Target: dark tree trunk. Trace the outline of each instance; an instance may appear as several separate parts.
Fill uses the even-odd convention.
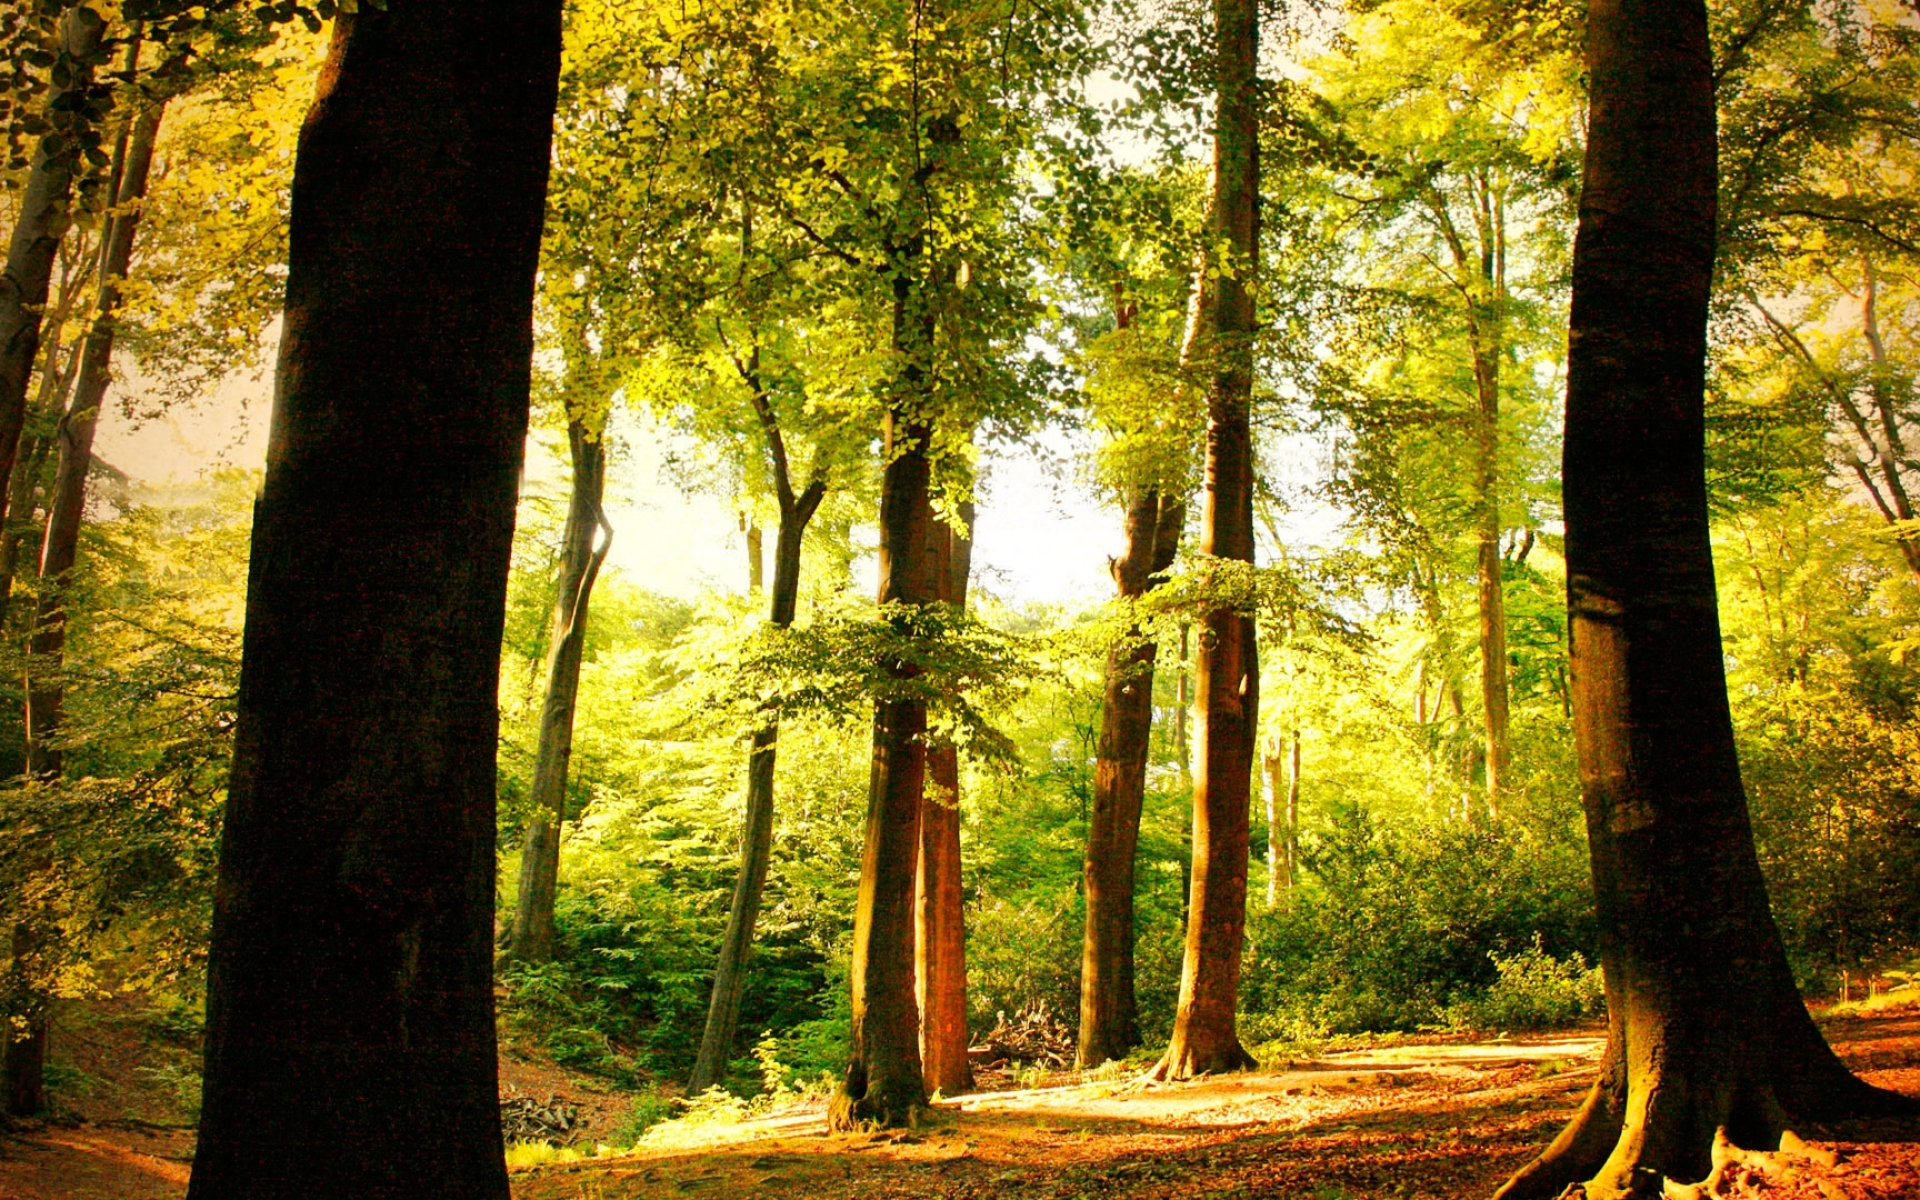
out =
[[[1094,770],[1093,803],[1083,875],[1086,908],[1083,946],[1077,1067],[1084,1069],[1124,1056],[1140,1043],[1133,965],[1134,957],[1135,871],[1151,725],[1155,643],[1135,626],[1107,656],[1102,723]],[[1120,598],[1129,601],[1145,594],[1174,560],[1184,519],[1184,504],[1148,487],[1130,495],[1126,519],[1127,544],[1123,557],[1108,563]]]
[[[952,1095],[971,1088],[967,999],[957,750],[951,742],[940,742],[927,750],[928,783],[922,803],[916,890],[916,992],[920,1013],[920,1046],[926,1090]],[[959,507],[963,530],[942,526],[934,530],[940,602],[964,611],[971,561],[974,506],[969,501]]]
[[[852,951],[852,1027],[850,1065],[828,1113],[830,1130],[911,1123],[926,1102],[919,1045],[914,963],[916,866],[926,761],[924,702],[914,699],[885,699],[877,703],[870,794]],[[930,503],[929,428],[890,411],[883,450],[887,462],[880,503],[880,602],[924,606],[937,600],[941,588],[931,548],[936,522]],[[896,285],[895,337],[909,319],[907,286]],[[920,401],[918,379],[908,378],[908,404]],[[896,673],[911,670],[904,664],[893,664]]]
[[[605,475],[605,442],[576,418],[568,423],[572,480],[555,600],[549,623],[549,652],[531,792],[533,814],[525,833],[516,907],[506,955],[527,963],[551,960],[554,950],[554,908],[575,715],[592,591],[612,538],[602,509]]]
[[[46,154],[47,136],[33,162],[10,239],[4,273],[0,275],[0,479],[10,473],[26,416],[26,399],[58,247],[71,224],[69,212],[77,158],[69,154]],[[50,88],[44,104],[48,112],[92,85],[91,59],[100,46],[104,25],[90,8],[75,8],[65,19],[62,30],[64,64],[72,73],[69,86]]]
[[[533,298],[560,59],[560,0],[414,0],[341,16],[296,159],[284,326],[265,480],[256,508],[235,747],[215,897],[202,1114],[190,1200],[504,1200],[508,1193],[499,1118],[492,990],[498,666],[517,487],[528,414]]]
[[[37,603],[28,647],[26,720],[27,774],[40,779],[57,779],[63,766],[58,740],[64,705],[62,670],[67,619],[65,595],[76,560],[95,430],[111,377],[111,361],[121,284],[127,276],[164,106],[157,103],[135,117],[121,166],[115,209],[102,249],[98,290],[92,324],[85,337],[72,398],[56,433],[57,459],[39,565]]]
[[[741,846],[742,858],[714,980],[708,1015],[689,1090],[696,1095],[724,1081],[735,1037],[747,966],[770,861],[774,820],[774,782],[779,728],[773,719],[752,734]],[[757,361],[749,381],[768,446],[781,512],[776,538],[770,624],[783,630],[794,622],[805,531],[827,491],[825,481],[816,477],[797,498],[793,493],[784,440],[759,383]],[[757,526],[749,528],[750,563],[760,562]]]
[[[1726,696],[1704,478],[1704,381],[1708,303],[1714,256],[1716,185],[1715,107],[1706,9],[1702,0],[1596,0],[1589,10],[1590,130],[1574,262],[1564,468],[1575,735],[1584,795],[1609,1009],[1609,1041],[1600,1076],[1581,1111],[1548,1150],[1504,1187],[1503,1197],[1552,1197],[1581,1179],[1590,1198],[1659,1194],[1661,1178],[1690,1182],[1710,1175],[1730,1145],[1771,1151],[1793,1120],[1821,1120],[1913,1103],[1858,1082],[1828,1050],[1794,988],[1757,863]]]
[[[1170,1078],[1229,1071],[1255,1065],[1237,1038],[1235,1016],[1245,918],[1250,830],[1249,809],[1258,706],[1258,673],[1254,618],[1231,608],[1207,614],[1195,666],[1197,760],[1195,775],[1192,874],[1181,989],[1171,1042],[1155,1073]],[[1253,558],[1251,395],[1255,322],[1253,287],[1257,256],[1258,16],[1254,0],[1215,0],[1217,108],[1210,224],[1228,259],[1208,271],[1206,358],[1210,371],[1206,504],[1200,553],[1250,564]]]

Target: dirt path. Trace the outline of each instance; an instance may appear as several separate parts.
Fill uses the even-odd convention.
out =
[[[1401,1045],[1278,1065],[1267,1071],[1165,1086],[1114,1078],[1057,1087],[961,1096],[937,1105],[932,1121],[914,1132],[828,1137],[820,1112],[789,1112],[772,1119],[684,1131],[678,1145],[519,1171],[513,1175],[514,1200],[663,1200],[705,1196],[837,1200],[1043,1200],[1245,1198],[1296,1200],[1480,1200],[1556,1133],[1591,1081],[1600,1047],[1597,1037],[1578,1036],[1490,1042]],[[102,1082],[63,1125],[44,1125],[0,1138],[0,1200],[175,1200],[184,1193],[191,1134],[155,1117],[156,1098],[116,1083],[112,1065],[140,1060],[130,1034],[109,1023],[89,1032],[91,1072]],[[1767,1192],[1768,1200],[1920,1200],[1920,1125],[1809,1131],[1841,1149],[1843,1160],[1833,1171]],[[1831,1023],[1827,1031],[1844,1057],[1876,1083],[1920,1096],[1920,1013]],[[506,1063],[510,1078],[531,1068]],[[546,1087],[537,1073],[522,1082]]]

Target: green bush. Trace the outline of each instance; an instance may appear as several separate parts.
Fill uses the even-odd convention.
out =
[[[1550,1029],[1578,1023],[1604,1011],[1605,999],[1601,970],[1577,952],[1564,961],[1547,954],[1537,939],[1535,944],[1512,955],[1489,955],[1499,975],[1493,985],[1482,993],[1451,1005],[1447,1011],[1448,1023],[1460,1028],[1509,1031]]]

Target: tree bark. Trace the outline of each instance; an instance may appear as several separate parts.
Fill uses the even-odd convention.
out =
[[[849,1071],[831,1103],[828,1123],[831,1130],[911,1124],[926,1103],[918,1034],[918,1010],[914,990],[915,882],[926,759],[924,702],[902,698],[877,702],[869,805],[852,946],[852,1033]],[[882,604],[926,605],[937,600],[941,588],[931,547],[935,521],[930,502],[930,427],[912,414],[922,409],[925,356],[931,348],[930,316],[913,313],[916,290],[903,269],[895,281],[894,342],[906,360],[900,396],[889,408],[884,433],[885,468],[880,505],[879,597]],[[889,668],[901,675],[913,669],[903,662]]]
[[[1715,251],[1716,127],[1707,15],[1703,0],[1598,0],[1589,8],[1590,132],[1574,257],[1564,469],[1576,749],[1583,789],[1609,1011],[1609,1041],[1600,1076],[1579,1113],[1546,1152],[1502,1188],[1502,1197],[1550,1197],[1579,1180],[1592,1200],[1661,1192],[1662,1180],[1716,1183],[1727,1145],[1771,1151],[1791,1123],[1914,1104],[1854,1078],[1823,1043],[1792,982],[1756,858],[1725,688],[1704,476],[1704,396],[1707,314]]]
[[[71,223],[69,214],[76,161],[69,153],[48,154],[48,142],[65,131],[57,130],[43,138],[21,197],[15,226],[10,237],[4,274],[0,274],[0,479],[11,473],[25,419],[28,385],[37,353],[56,252]],[[92,84],[92,59],[100,46],[105,24],[90,8],[75,8],[62,25],[63,57],[72,74],[68,87],[51,87],[44,106],[49,114],[58,112],[72,95],[85,92]]]
[[[1511,761],[1509,685],[1498,472],[1499,442],[1499,340],[1496,314],[1483,314],[1481,324],[1494,326],[1494,330],[1475,329],[1474,352],[1478,405],[1476,416],[1476,566],[1485,748],[1485,800],[1488,819],[1496,820]]]
[[[67,620],[66,599],[84,515],[93,440],[111,376],[111,360],[121,285],[127,277],[164,105],[155,103],[134,117],[114,201],[114,211],[103,246],[93,321],[85,337],[72,398],[56,433],[57,459],[39,565],[38,592],[27,657],[26,751],[28,774],[43,781],[60,777],[64,757],[57,743],[64,709],[64,681],[61,676]]]
[[[1277,907],[1281,895],[1292,888],[1291,860],[1288,851],[1288,828],[1284,818],[1287,790],[1285,762],[1277,736],[1269,744],[1263,755],[1263,765],[1266,774],[1267,864],[1268,870],[1266,904],[1269,909]]]
[[[748,566],[748,587],[750,593],[756,593],[762,590],[764,581],[764,558],[763,533],[757,523],[749,519],[744,528],[744,537]]]
[[[1196,736],[1192,879],[1180,996],[1170,1045],[1154,1072],[1164,1079],[1230,1071],[1255,1065],[1237,1037],[1235,1016],[1245,918],[1250,829],[1249,808],[1258,708],[1258,671],[1253,616],[1221,607],[1207,614],[1195,664]],[[1206,497],[1200,552],[1220,559],[1253,562],[1251,399],[1255,321],[1253,290],[1258,251],[1258,14],[1254,0],[1215,0],[1217,106],[1210,230],[1227,254],[1207,274],[1209,324],[1207,354],[1210,372]]]
[[[928,785],[922,803],[916,887],[915,983],[920,1015],[920,1045],[924,1083],[928,1091],[954,1095],[972,1087],[969,1047],[957,749],[945,740],[927,750]],[[964,610],[971,566],[973,503],[960,505],[961,528],[941,526],[933,532],[938,562],[939,600],[958,612]]]
[[[525,833],[516,907],[506,956],[524,962],[548,962],[554,953],[554,908],[575,716],[592,590],[611,543],[611,532],[602,509],[605,475],[605,441],[576,417],[568,423],[572,479],[555,599],[549,622],[549,652],[531,792],[533,814]]]
[[[1102,723],[1094,769],[1093,802],[1083,876],[1086,909],[1083,946],[1077,1068],[1086,1069],[1124,1056],[1140,1043],[1134,973],[1136,861],[1152,720],[1152,687],[1157,645],[1136,626],[1109,652],[1106,666]],[[1125,555],[1108,563],[1120,599],[1128,602],[1147,593],[1174,561],[1184,520],[1184,503],[1144,487],[1128,496]]]
[[[560,61],[560,0],[414,0],[340,16],[296,158],[283,333],[265,479],[256,507],[234,754],[215,895],[201,1125],[189,1200],[505,1200],[508,1192],[499,1119],[492,986],[498,669],[516,498],[528,415],[534,291]]]
[[[728,923],[716,969],[707,1020],[689,1089],[695,1096],[724,1081],[736,1032],[747,966],[770,861],[774,818],[774,785],[778,732],[778,721],[770,719],[752,735],[741,847],[742,863],[730,905]],[[827,490],[825,481],[817,476],[798,497],[794,496],[783,437],[758,378],[757,362],[747,381],[753,392],[773,467],[781,514],[776,536],[770,623],[781,630],[790,626],[795,617],[805,531]],[[757,537],[749,537],[754,563],[759,561]]]

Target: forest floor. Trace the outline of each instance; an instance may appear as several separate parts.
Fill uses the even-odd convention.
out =
[[[1151,1084],[1115,1075],[941,1100],[919,1130],[829,1137],[817,1103],[753,1119],[670,1126],[633,1151],[519,1169],[512,1175],[515,1200],[642,1200],[751,1196],[853,1200],[907,1197],[952,1200],[1043,1200],[1268,1197],[1295,1200],[1480,1200],[1555,1135],[1591,1082],[1601,1046],[1596,1032],[1511,1039],[1393,1039],[1252,1072],[1177,1084]],[[191,1153],[191,1049],[122,1006],[106,1005],[66,1024],[56,1048],[56,1116],[0,1134],[0,1200],[175,1200],[184,1193]],[[1840,1164],[1764,1192],[1770,1200],[1915,1200],[1920,1197],[1920,1122],[1807,1131],[1840,1152]],[[1841,1055],[1870,1081],[1920,1097],[1920,1010],[1823,1021]],[[503,1097],[570,1106],[593,1128],[617,1121],[627,1098],[533,1059],[503,1058]]]

